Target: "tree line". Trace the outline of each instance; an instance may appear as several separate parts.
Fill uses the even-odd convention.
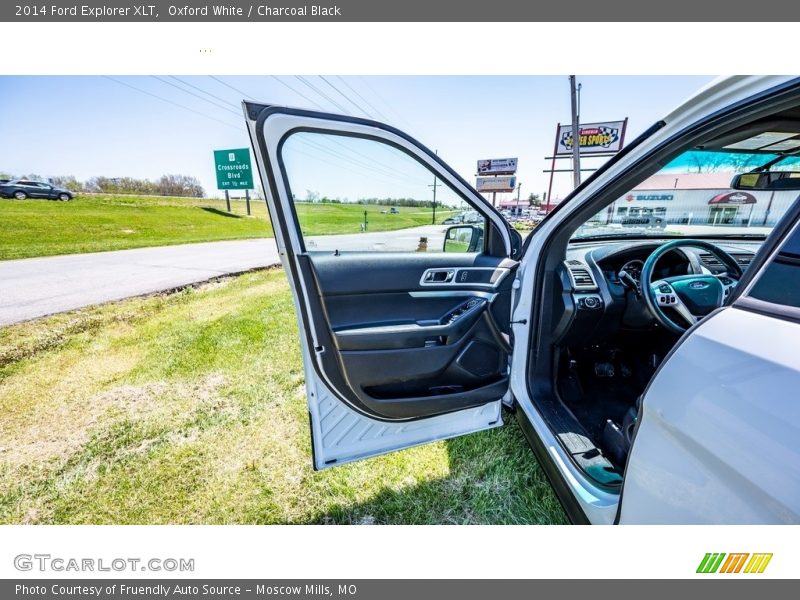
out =
[[[295,202],[330,204],[348,204],[371,205],[424,208],[433,208],[433,200],[420,200],[412,198],[393,198],[389,197],[381,198],[374,197],[366,198],[360,198],[352,201],[348,198],[330,198],[311,190],[307,190],[305,199],[299,199],[295,196]],[[444,206],[442,202],[436,202],[437,209]]]
[[[155,180],[130,177],[116,177],[96,176],[80,182],[74,175],[43,177],[34,173],[18,175],[0,173],[0,179],[26,179],[36,181],[45,181],[54,186],[64,188],[74,192],[143,195],[176,196],[183,197],[205,197],[205,191],[197,178],[192,176],[177,174],[166,174]]]

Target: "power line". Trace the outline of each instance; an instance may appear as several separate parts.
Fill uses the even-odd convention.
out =
[[[415,176],[401,170],[395,166],[387,165],[375,158],[367,155],[347,146],[335,138],[335,136],[325,136],[328,141],[340,147],[349,152],[365,159],[375,164],[381,169],[389,172],[393,175],[398,174],[403,175],[410,179],[415,179]],[[416,181],[420,182],[422,181],[417,179]]]
[[[336,78],[338,79],[349,89],[357,96],[379,116],[385,122],[389,122],[390,119],[365,98],[354,88],[349,84],[342,77],[337,75]]]
[[[364,84],[376,97],[380,99],[387,108],[392,112],[402,121],[408,126],[413,127],[410,122],[403,117],[400,113],[379,94],[375,88],[371,86],[367,80],[363,77],[359,77]]]
[[[396,171],[391,171],[387,169],[380,169],[347,156],[336,153],[329,148],[322,145],[317,141],[313,141],[301,138],[301,143],[316,149],[340,161],[348,162],[362,169],[364,169],[385,177],[389,177],[398,181],[392,182],[384,181],[393,185],[397,186],[399,182],[405,183],[414,182],[419,186],[426,185],[416,178],[408,177],[402,177],[397,175]],[[351,169],[353,167],[344,167]]]
[[[195,93],[185,89],[171,82],[157,76],[151,76],[161,82],[171,86],[183,92],[208,103],[212,105],[227,111],[237,116],[239,116],[238,112],[230,108],[223,106],[218,103],[203,97]]]
[[[106,75],[102,76],[116,83],[132,89],[143,94],[150,96],[180,108],[225,125],[241,132],[241,127],[211,116],[205,113],[196,110],[158,95],[147,91],[125,82]]]
[[[318,161],[328,165],[338,170],[342,169],[342,165],[338,165],[317,155],[309,154],[300,150],[296,149],[292,151],[296,153]],[[396,187],[398,183],[390,181],[370,172],[365,172],[360,174],[370,179],[394,186]],[[352,172],[358,173],[358,170],[353,167],[344,166]],[[333,155],[335,159],[340,157]],[[289,183],[291,187],[291,181]]]
[[[226,104],[229,104],[235,108],[240,108],[236,103],[229,101],[206,90],[189,82],[174,76],[169,76],[169,78],[173,79],[179,82],[184,85],[200,91],[200,92],[220,101]]]
[[[327,110],[327,109],[301,92],[279,78],[275,75],[271,75],[271,77],[289,89],[296,94],[300,96],[318,108],[322,110]]]
[[[308,81],[303,77],[298,75],[294,75],[297,79],[313,90],[318,94],[327,100],[341,111],[346,114],[350,115],[351,113],[337,102],[331,98],[324,92],[320,90]]]
[[[253,98],[248,95],[235,87],[231,85],[219,78],[212,75],[209,75],[210,78],[227,87],[231,89],[240,95],[249,100],[253,100]]]
[[[323,81],[351,104],[354,106],[368,118],[374,120],[375,118],[343,92],[332,83],[328,79],[321,75],[317,76]]]

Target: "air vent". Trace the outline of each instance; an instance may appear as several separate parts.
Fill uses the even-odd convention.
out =
[[[706,252],[700,252],[699,255],[702,264],[712,272],[721,272],[725,270],[724,266],[718,258],[710,253]],[[752,261],[754,255],[747,253],[733,253],[732,256],[742,268],[743,270],[747,268]]]
[[[565,262],[571,279],[574,289],[579,290],[593,290],[597,289],[597,285],[587,265],[577,260],[569,260]]]
[[[747,268],[753,260],[754,256],[753,254],[746,254],[736,253],[732,255],[742,268]]]

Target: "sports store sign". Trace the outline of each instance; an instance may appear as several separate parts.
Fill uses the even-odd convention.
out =
[[[580,155],[595,154],[606,154],[619,152],[623,144],[627,120],[615,121],[585,124],[579,125],[580,137]],[[559,125],[556,140],[556,156],[572,155],[574,142],[571,125]]]

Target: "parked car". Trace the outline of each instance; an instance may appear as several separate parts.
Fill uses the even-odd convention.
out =
[[[424,443],[502,426],[507,415],[513,413],[571,520],[581,523],[800,523],[800,217],[800,173],[791,171],[791,153],[800,141],[800,78],[739,77],[715,82],[648,129],[590,177],[542,221],[525,240],[469,184],[420,143],[393,128],[362,119],[245,102],[247,124],[265,187],[279,250],[299,312],[314,467],[323,469]],[[400,146],[473,208],[483,226],[447,232],[452,252],[319,252],[305,248],[291,203],[291,182],[271,149],[285,150],[294,135],[325,131],[390,148]],[[731,183],[756,199],[743,209],[757,212],[757,228],[723,225],[710,219],[701,226],[606,227],[613,204],[666,165],[693,164],[699,171],[731,161],[733,149],[740,169],[753,169]]]
[[[456,215],[452,215],[446,218],[442,222],[442,224],[447,225],[459,224],[463,222],[463,214],[458,214]]]
[[[73,192],[63,188],[55,187],[49,183],[27,180],[18,179],[9,181],[5,183],[0,183],[0,195],[4,198],[14,198],[19,200],[23,200],[29,198],[40,198],[67,201],[71,200],[76,196]]]
[[[480,222],[484,220],[484,216],[480,212],[476,210],[472,210],[464,213],[462,223],[475,224]]]
[[[395,207],[392,207],[389,209],[389,213],[392,214],[399,214],[399,209]]]

